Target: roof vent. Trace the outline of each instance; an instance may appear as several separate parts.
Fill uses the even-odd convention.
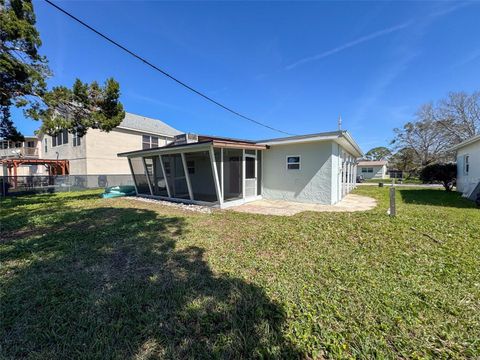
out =
[[[177,145],[188,144],[193,143],[197,143],[198,141],[198,136],[197,134],[185,133],[184,134],[180,134],[175,136],[174,139],[174,144]]]

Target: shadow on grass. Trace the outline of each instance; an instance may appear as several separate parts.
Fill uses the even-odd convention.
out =
[[[282,335],[281,330],[285,315],[280,306],[268,299],[262,288],[229,276],[213,274],[204,258],[204,249],[197,247],[177,248],[176,244],[178,237],[187,236],[185,218],[160,216],[152,210],[103,207],[92,209],[62,209],[50,225],[22,237],[23,228],[17,227],[18,236],[3,243],[0,260],[4,266],[1,297],[0,342],[3,355],[7,358],[152,358],[215,358],[300,357],[295,349]]]
[[[426,205],[447,207],[466,208],[475,208],[475,204],[473,202],[461,197],[460,193],[454,192],[448,192],[443,190],[427,189],[400,189],[399,191],[403,201],[408,204]]]

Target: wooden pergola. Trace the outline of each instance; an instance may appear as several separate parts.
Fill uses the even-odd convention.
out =
[[[14,187],[17,188],[18,179],[17,170],[19,166],[28,165],[45,165],[48,171],[48,176],[63,175],[69,175],[69,161],[67,160],[36,159],[30,159],[22,158],[20,159],[4,159],[0,160],[1,166],[6,166],[8,171],[8,176],[13,178]]]

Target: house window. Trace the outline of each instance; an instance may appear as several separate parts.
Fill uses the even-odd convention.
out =
[[[287,156],[287,170],[300,170],[300,156]]]
[[[364,173],[373,173],[373,168],[362,168],[361,172]]]
[[[76,146],[80,146],[81,144],[81,137],[77,134],[79,133],[75,131],[72,135],[73,146],[75,147]]]
[[[158,147],[158,137],[154,136],[144,135],[142,137],[142,149],[147,149],[154,148]]]
[[[35,146],[35,142],[33,141],[28,141],[26,145],[27,145],[28,148],[34,148]]]
[[[187,164],[188,174],[195,174],[195,163],[192,159],[192,161],[187,161]]]
[[[59,146],[63,144],[67,144],[68,142],[68,131],[66,130],[61,130],[57,135],[53,136],[52,137],[52,147]]]
[[[44,139],[44,148],[45,154],[48,150],[48,140],[46,136]]]
[[[469,155],[464,155],[464,174],[467,175],[469,174],[469,167],[470,169],[469,160]]]

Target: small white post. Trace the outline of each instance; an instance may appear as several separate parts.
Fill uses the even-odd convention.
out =
[[[181,157],[183,165],[186,180],[189,196],[190,200],[194,200],[189,176],[188,171],[188,167],[186,161],[185,154],[183,153],[181,153]]]
[[[153,195],[152,189],[149,176],[147,169],[147,164],[146,166],[145,158],[143,157],[141,157],[144,168],[144,173],[147,179],[148,186],[150,191],[150,195]]]
[[[390,202],[390,210],[389,214],[391,217],[395,217],[396,215],[396,210],[395,191],[395,187],[393,186],[389,188]]]
[[[220,148],[221,153],[220,170],[220,178],[221,186],[220,186],[222,202],[224,198],[224,158],[224,149],[222,148]],[[216,170],[218,171],[218,167]]]
[[[165,183],[166,188],[169,199],[171,196],[171,195],[167,178],[166,173],[164,167],[163,160],[161,155],[159,155],[159,156],[161,167],[162,172]]]
[[[136,192],[137,196],[138,195],[138,191],[136,183],[135,176],[131,162],[131,160],[132,159],[128,158],[128,162],[132,176],[133,181]]]
[[[212,169],[215,186],[217,197],[220,207],[222,206],[223,202],[223,196],[220,188],[220,184],[218,176],[216,164],[215,159],[214,149],[212,145],[209,150],[211,166]]]
[[[245,162],[245,149],[242,149],[242,163],[241,161],[242,169],[242,197],[244,200],[246,196],[245,191],[245,178],[246,174],[245,173],[246,169]]]

